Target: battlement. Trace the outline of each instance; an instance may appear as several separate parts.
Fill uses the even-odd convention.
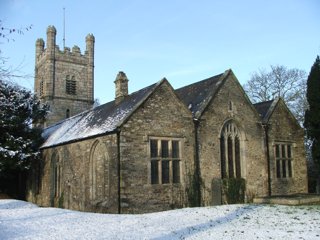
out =
[[[77,56],[79,62],[84,61],[93,60],[94,52],[94,45],[95,39],[93,34],[88,34],[85,39],[86,43],[86,49],[83,54],[77,45],[74,45],[71,50],[69,47],[65,47],[62,51],[57,44],[56,46],[56,34],[57,32],[54,26],[49,26],[47,29],[47,45],[45,49],[45,41],[41,38],[37,39],[36,44],[36,62],[40,63],[43,59],[52,58],[59,58],[61,59],[65,57],[66,61],[70,60],[74,61]],[[91,57],[93,59],[87,59]]]

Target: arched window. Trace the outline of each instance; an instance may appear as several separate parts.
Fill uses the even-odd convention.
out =
[[[95,200],[104,199],[106,187],[108,187],[108,181],[105,181],[105,175],[107,174],[108,168],[106,168],[106,164],[108,164],[108,156],[106,152],[106,149],[104,145],[98,141],[96,141],[93,145],[91,150],[89,168],[89,196],[91,200]]]
[[[241,178],[241,157],[240,138],[240,134],[235,124],[231,121],[226,123],[222,130],[220,138],[220,147],[221,169],[221,178]]]
[[[57,152],[54,152],[51,159],[51,186],[50,190],[51,206],[54,206],[54,199],[59,197],[61,196],[62,188],[62,164],[59,158],[59,156]]]

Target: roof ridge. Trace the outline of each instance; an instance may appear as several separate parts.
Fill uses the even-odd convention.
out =
[[[218,74],[214,76],[198,81],[184,86],[179,88],[175,89],[175,91],[180,90],[184,88],[190,87],[196,85],[201,84],[207,81],[212,80],[216,78],[220,78],[224,73],[219,73],[221,74]]]
[[[263,101],[255,103],[252,104],[255,105],[264,104],[270,102],[272,102],[276,99],[272,99],[272,100]]]
[[[226,74],[226,70],[225,72],[208,78],[202,80],[185,86],[174,90],[175,92],[183,103],[189,108],[195,118],[198,118],[212,98],[214,94],[218,89],[224,78],[223,76]]]

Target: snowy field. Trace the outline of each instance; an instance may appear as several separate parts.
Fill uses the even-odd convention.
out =
[[[30,203],[14,200],[0,200],[0,239],[30,239],[34,240],[41,239],[144,239],[158,240],[163,239],[279,239],[320,239],[320,206],[305,206],[293,207],[274,205],[227,205],[215,207],[191,208],[156,213],[136,215],[122,215],[86,213],[55,208],[40,208]]]

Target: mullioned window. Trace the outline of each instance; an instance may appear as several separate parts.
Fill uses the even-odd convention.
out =
[[[150,140],[150,147],[151,169],[151,184],[167,184],[174,183],[172,184],[180,183],[180,176],[181,154],[181,144],[180,140],[172,139],[163,139],[161,138],[157,139],[155,138]]]
[[[279,178],[291,178],[293,173],[292,168],[292,144],[288,143],[276,143],[274,146],[275,155],[276,169],[276,177]]]

